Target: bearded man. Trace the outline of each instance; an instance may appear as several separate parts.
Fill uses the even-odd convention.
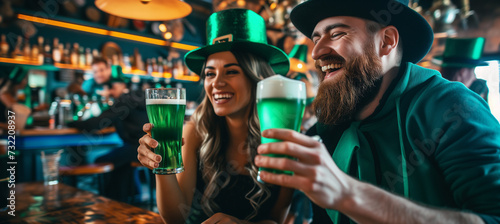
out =
[[[500,125],[490,112],[487,104],[478,96],[462,85],[444,80],[437,71],[426,69],[414,64],[426,55],[432,43],[433,37],[431,28],[421,16],[407,6],[408,1],[400,0],[310,0],[297,5],[290,14],[294,26],[314,42],[313,57],[319,70],[321,83],[314,104],[318,119],[317,130],[325,145],[312,138],[290,130],[276,129],[263,131],[263,137],[280,139],[284,142],[264,144],[257,149],[260,154],[285,154],[297,160],[260,155],[255,158],[256,166],[293,171],[294,175],[275,174],[262,171],[259,176],[264,182],[300,189],[317,205],[324,207],[333,223],[419,223],[500,223]],[[333,151],[332,157],[326,150]]]

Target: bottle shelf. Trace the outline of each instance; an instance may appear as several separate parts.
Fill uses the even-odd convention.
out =
[[[87,71],[91,70],[91,66],[77,66],[69,64],[57,63],[53,65],[45,64],[41,64],[37,61],[33,60],[27,60],[23,58],[10,58],[0,57],[0,64],[9,65],[16,65],[25,67],[29,69],[36,69],[50,71],[57,71],[63,69]],[[152,79],[156,78],[167,79],[172,79],[172,81],[178,81],[197,82],[201,79],[197,74],[179,76],[179,75],[174,76],[170,73],[166,72],[163,73],[153,72],[149,75],[146,71],[134,69],[122,69],[123,74],[127,76],[138,76],[139,78]]]
[[[60,69],[66,69],[75,70],[90,71],[91,69],[91,67],[89,66],[80,66],[69,64],[58,63],[54,63],[54,66]]]

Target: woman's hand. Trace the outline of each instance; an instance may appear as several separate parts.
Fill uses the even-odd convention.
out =
[[[214,223],[221,224],[241,224],[248,223],[243,221],[242,221],[232,216],[221,213],[216,213],[211,217],[203,222],[202,224],[216,224]]]
[[[158,146],[158,142],[151,137],[151,130],[153,126],[151,123],[146,123],[143,127],[143,131],[147,133],[146,135],[139,139],[140,146],[137,148],[138,155],[137,157],[141,164],[149,168],[149,169],[153,169],[158,167],[159,163],[162,159],[160,155],[155,154],[152,150]]]

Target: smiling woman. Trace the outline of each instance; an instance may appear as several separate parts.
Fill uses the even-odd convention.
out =
[[[264,20],[253,11],[242,9],[232,9],[214,13],[207,23],[207,46],[196,49],[186,54],[185,60],[188,67],[203,78],[205,93],[204,99],[184,128],[183,136],[185,144],[181,150],[186,170],[176,176],[157,176],[157,195],[159,212],[167,223],[216,223],[222,221],[229,221],[238,223],[242,220],[253,222],[282,223],[293,192],[291,189],[267,185],[257,181],[257,168],[254,163],[257,148],[260,143],[259,121],[256,110],[256,90],[257,82],[276,73],[286,74],[289,64],[286,54],[277,48],[267,44]],[[138,157],[141,163],[151,168],[156,167],[160,159],[151,150],[157,142],[145,134],[138,149]],[[144,131],[149,132],[151,129],[150,125],[145,125]]]

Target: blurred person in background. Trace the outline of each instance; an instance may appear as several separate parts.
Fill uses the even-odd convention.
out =
[[[109,97],[108,88],[108,84],[111,79],[112,75],[112,71],[111,66],[105,58],[95,57],[92,62],[91,66],[93,74],[93,78],[84,81],[82,85],[83,90],[90,96],[99,95],[103,97]]]
[[[445,49],[443,55],[436,58],[441,68],[440,71],[443,77],[451,81],[457,81],[462,83],[471,90],[480,95],[488,103],[488,93],[489,91],[485,80],[476,78],[475,69],[478,66],[487,66],[488,64],[481,60],[481,56],[485,42],[484,37],[478,37],[476,38],[450,38],[446,39]]]
[[[8,130],[8,116],[14,115],[8,113],[9,110],[15,112],[19,111],[24,113],[31,110],[24,105],[18,103],[18,91],[24,89],[28,83],[28,79],[27,75],[29,70],[20,67],[16,67],[8,74],[3,74],[4,77],[0,80],[0,128],[4,130]],[[22,121],[17,121],[15,122],[19,123]],[[20,118],[22,116],[17,116]]]
[[[104,195],[113,199],[124,201],[134,192],[134,174],[133,169],[130,165],[132,161],[138,161],[136,150],[139,145],[138,141],[142,136],[142,125],[148,122],[145,103],[144,90],[130,91],[126,82],[122,79],[114,78],[109,81],[109,94],[115,99],[113,104],[109,109],[102,112],[98,117],[94,117],[84,121],[75,121],[67,124],[70,127],[74,127],[84,131],[93,132],[104,128],[113,126],[123,141],[123,145],[96,159],[96,163],[110,162],[114,164],[114,169],[112,172],[105,174],[105,190]],[[135,182],[135,187],[139,184]]]

